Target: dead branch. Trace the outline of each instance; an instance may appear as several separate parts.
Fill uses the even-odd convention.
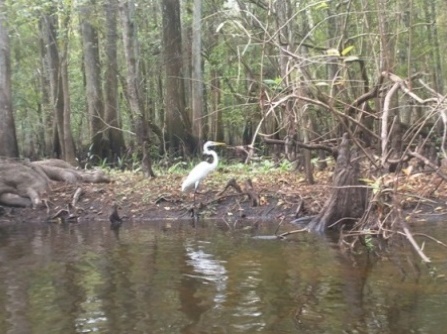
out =
[[[399,219],[400,224],[405,235],[407,239],[420,257],[425,263],[431,263],[430,259],[426,256],[413,237],[413,236],[407,223],[404,218],[403,218],[401,209],[400,208],[396,210],[397,212],[397,219]]]
[[[440,100],[444,100],[446,97],[435,91],[435,90],[428,86],[428,84],[423,81],[423,80],[419,78],[418,81],[420,84],[434,95],[438,97]]]
[[[443,180],[447,181],[447,176],[443,173],[441,172],[440,167],[431,162],[430,160],[418,153],[413,151],[410,151],[408,154],[413,157],[414,157],[422,161],[427,165],[433,168],[436,174],[442,178]]]
[[[388,120],[391,100],[394,95],[397,91],[399,87],[399,83],[395,83],[385,96],[383,108],[382,120],[381,143],[382,153],[381,162],[382,166],[384,166],[386,161],[386,158],[388,154],[387,152],[388,140]]]
[[[323,150],[329,153],[336,159],[338,153],[336,148],[321,144],[306,144],[302,142],[294,140],[296,141],[292,142],[297,146],[301,148],[312,150]],[[282,140],[267,138],[263,136],[262,139],[264,143],[269,144],[286,145],[286,141]]]
[[[250,199],[252,208],[259,205],[259,196],[255,191],[251,180],[249,179],[246,180],[243,187],[239,186],[235,178],[231,178],[227,183],[224,189],[216,194],[217,198],[212,201],[207,202],[207,204],[219,200],[223,198],[238,196],[245,195]],[[237,194],[230,194],[223,197],[224,192],[231,187],[236,190]]]
[[[317,100],[303,96],[294,94],[293,96],[298,99],[307,102],[321,107],[327,110],[328,110],[338,117],[343,120],[347,120],[354,124],[358,126],[374,138],[380,140],[380,137],[375,133],[368,128],[363,124],[359,122],[354,118],[332,107],[327,104]],[[346,126],[346,130],[349,131],[349,130]]]
[[[398,85],[401,90],[406,94],[408,95],[420,104],[424,105],[426,104],[433,103],[437,103],[440,101],[436,98],[433,98],[423,99],[418,96],[408,88],[406,81],[401,78],[398,76],[392,73],[382,72],[382,75],[386,76],[393,82]],[[412,78],[416,78],[416,77],[420,76],[420,72],[412,76]]]
[[[72,206],[76,208],[80,197],[83,193],[82,188],[78,187],[75,192],[73,196],[72,205]]]
[[[244,184],[244,188],[245,192],[248,196],[251,202],[251,206],[253,207],[257,207],[259,204],[259,195],[255,192],[251,179],[247,179]]]
[[[236,190],[239,194],[242,194],[243,192],[241,188],[237,183],[235,179],[236,178],[231,178],[227,183],[223,190],[221,192],[217,193],[217,196],[221,196],[229,187],[231,187]]]
[[[279,238],[284,238],[289,235],[298,233],[307,232],[308,230],[307,228],[303,228],[303,229],[294,230],[285,232],[281,234],[278,235]]]
[[[384,78],[383,74],[379,76],[379,78],[378,82],[374,87],[374,88],[368,92],[367,92],[356,99],[349,105],[348,105],[346,110],[348,115],[349,114],[353,114],[353,113],[359,106],[368,101],[378,96],[380,89],[383,83]]]

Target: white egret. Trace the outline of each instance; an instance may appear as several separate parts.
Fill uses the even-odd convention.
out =
[[[182,191],[184,192],[194,188],[194,205],[195,203],[195,196],[199,185],[202,180],[211,172],[217,168],[218,162],[218,156],[216,152],[208,148],[214,146],[227,145],[221,142],[207,141],[203,147],[203,154],[211,155],[213,158],[212,164],[206,161],[201,162],[193,168],[187,177],[182,184]]]

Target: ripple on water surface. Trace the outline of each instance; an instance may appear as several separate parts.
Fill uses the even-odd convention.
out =
[[[402,250],[385,259],[371,261],[365,256],[346,257],[328,240],[301,234],[290,240],[253,240],[243,231],[220,229],[212,222],[193,228],[189,224],[172,222],[168,230],[163,223],[125,223],[117,234],[104,221],[79,224],[61,225],[18,224],[0,227],[0,333],[9,333],[195,333],[322,333],[352,331],[374,333],[413,332],[417,333],[442,332],[446,325],[445,310],[447,306],[445,273],[446,269],[445,251],[430,244],[426,250],[434,262],[429,269],[422,267],[409,251]],[[430,228],[430,235],[447,236],[445,228],[441,225]],[[264,234],[271,235],[277,225],[266,225]]]

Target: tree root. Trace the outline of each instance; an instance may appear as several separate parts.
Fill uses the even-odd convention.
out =
[[[251,179],[247,179],[244,183],[243,187],[239,186],[239,185],[234,178],[231,178],[227,183],[223,190],[217,194],[217,199],[215,200],[219,200],[223,198],[236,196],[245,195],[249,198],[252,207],[255,207],[259,205],[259,196],[254,189]],[[236,190],[237,194],[226,195],[226,196],[222,195],[227,191],[227,189],[231,187]]]
[[[8,206],[27,207],[31,206],[35,208],[39,206],[44,202],[48,210],[48,204],[45,201],[50,190],[51,181],[60,181],[68,183],[88,182],[93,183],[107,183],[111,180],[101,170],[87,171],[78,170],[63,160],[54,159],[42,160],[44,161],[29,162],[25,161],[21,162],[6,160],[0,160],[0,204]],[[76,205],[77,199],[73,201]]]
[[[356,159],[351,159],[350,146],[347,133],[345,133],[340,144],[336,168],[334,174],[333,189],[321,212],[311,220],[308,226],[309,231],[321,233],[331,227],[335,227],[336,223],[348,223],[353,222],[364,214],[366,205],[367,189],[359,180],[359,165]]]

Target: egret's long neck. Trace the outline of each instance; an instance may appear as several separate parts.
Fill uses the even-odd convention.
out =
[[[215,169],[217,167],[218,163],[218,156],[216,152],[212,150],[210,150],[209,149],[208,154],[212,155],[213,159],[212,163],[211,164],[212,168]]]

